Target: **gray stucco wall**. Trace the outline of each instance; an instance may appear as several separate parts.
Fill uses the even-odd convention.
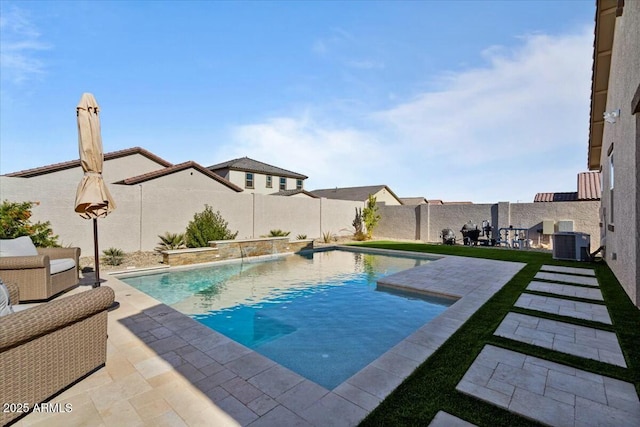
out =
[[[606,112],[620,109],[620,114],[615,123],[605,123],[604,128],[602,154],[601,160],[603,179],[603,191],[602,202],[604,227],[603,232],[603,242],[606,246],[606,261],[634,303],[640,307],[640,220],[637,215],[640,208],[639,166],[640,156],[640,114],[631,115],[631,102],[640,82],[640,1],[630,1],[625,3],[622,16],[616,18],[615,32],[608,89]],[[612,143],[615,169],[613,207],[611,200],[611,178],[608,153]],[[612,208],[614,213],[613,222],[611,218]]]
[[[582,202],[524,203],[514,204],[503,202],[492,204],[423,205],[415,206],[380,206],[381,221],[374,233],[375,238],[395,238],[433,242],[441,242],[441,229],[450,228],[455,232],[458,241],[462,240],[461,227],[470,220],[480,227],[483,220],[489,220],[494,229],[494,239],[500,227],[529,228],[529,236],[535,246],[539,243],[549,244],[550,237],[539,235],[537,230],[542,228],[542,221],[549,220],[556,222],[563,220],[573,220],[573,230],[590,234],[592,252],[599,246],[599,233],[598,216],[599,202],[595,201]]]

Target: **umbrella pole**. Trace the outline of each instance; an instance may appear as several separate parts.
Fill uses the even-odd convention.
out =
[[[94,246],[94,255],[95,277],[95,281],[93,287],[95,288],[100,286],[99,258],[98,237],[98,232],[97,219],[93,217]]]

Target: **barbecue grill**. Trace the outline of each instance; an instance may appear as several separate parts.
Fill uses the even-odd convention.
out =
[[[469,245],[473,244],[474,246],[478,244],[478,239],[480,235],[481,231],[476,224],[471,221],[463,225],[461,230],[460,230],[463,236],[463,241],[464,245]]]
[[[441,231],[442,243],[444,244],[453,245],[456,243],[456,239],[454,231],[451,229],[444,229]]]

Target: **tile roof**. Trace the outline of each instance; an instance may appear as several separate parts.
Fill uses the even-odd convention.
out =
[[[601,172],[584,172],[578,174],[578,189],[577,196],[578,200],[600,200],[601,196]]]
[[[81,166],[80,159],[29,169],[11,173],[4,175],[11,177],[33,177]],[[140,147],[134,147],[132,148],[106,153],[104,155],[104,159],[105,161],[135,154],[140,154],[150,159],[163,166],[168,167],[173,165],[173,164]]]
[[[592,201],[601,199],[601,172],[582,172],[577,175],[577,192],[555,192],[537,193],[534,198],[534,202],[585,201],[593,200]]]
[[[330,199],[346,200],[359,201],[366,201],[370,194],[377,194],[380,190],[385,189],[401,203],[400,199],[394,194],[388,186],[384,185],[376,185],[372,186],[354,187],[322,189],[310,191],[319,197],[322,197]]]
[[[400,198],[400,201],[405,205],[415,206],[416,205],[424,204],[428,203],[426,199],[423,197],[403,197],[405,198]]]
[[[133,177],[127,178],[114,184],[132,185],[137,184],[165,176],[187,169],[192,168],[197,170],[208,177],[213,179],[232,189],[237,192],[241,192],[244,190],[227,180],[212,172],[206,168],[192,161],[188,161],[180,164],[174,165],[155,171]]]
[[[264,163],[247,157],[242,157],[206,167],[214,173],[216,170],[227,169],[250,172],[294,178],[299,179],[307,179],[308,177],[304,175]]]
[[[280,196],[292,196],[298,194],[304,194],[310,197],[315,198],[319,198],[318,196],[310,192],[303,189],[293,189],[289,190],[282,190],[278,192],[274,193],[271,193],[271,195]]]
[[[546,193],[537,193],[534,198],[534,202],[556,202],[577,201],[577,192],[548,192]]]

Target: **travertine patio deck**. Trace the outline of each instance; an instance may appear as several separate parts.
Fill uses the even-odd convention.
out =
[[[386,277],[384,286],[404,287],[430,293],[443,293],[460,299],[448,309],[333,390],[327,390],[245,347],[236,343],[111,276],[105,284],[114,289],[121,308],[109,313],[108,357],[106,367],[91,375],[52,400],[53,403],[71,403],[74,411],[67,413],[32,413],[18,422],[18,426],[120,425],[178,426],[182,425],[321,426],[349,426],[356,425],[460,327],[467,319],[522,268],[525,264],[454,257],[445,257],[426,265]]]

